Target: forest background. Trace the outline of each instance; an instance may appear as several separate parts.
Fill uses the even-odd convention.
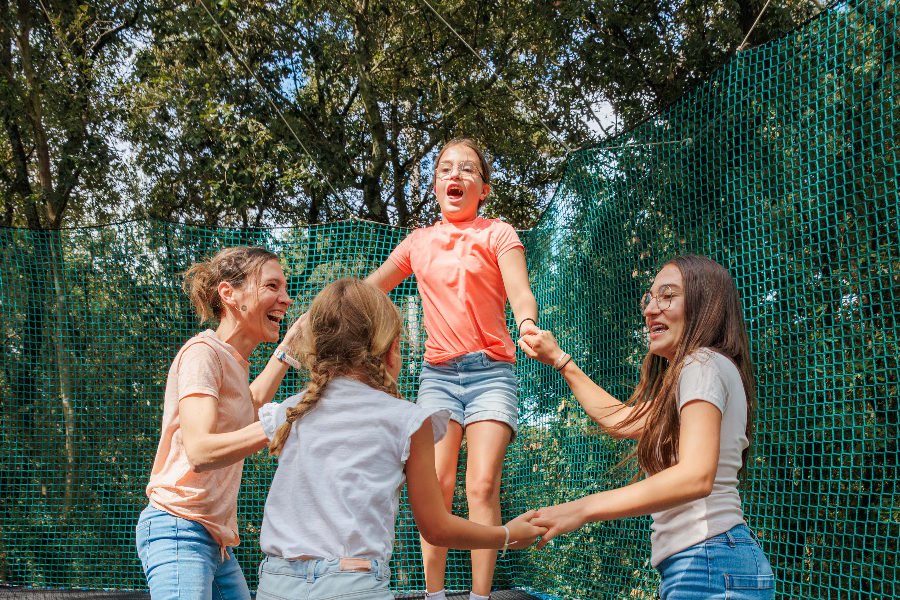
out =
[[[736,53],[748,33],[747,46],[760,44],[790,30],[823,8],[816,0],[774,0],[753,28],[764,0],[507,0],[432,3],[485,62],[480,62],[422,1],[167,0],[0,0],[0,226],[54,229],[148,217],[207,226],[294,226],[357,217],[404,226],[428,225],[438,213],[430,187],[432,162],[442,142],[459,135],[477,137],[496,159],[497,173],[485,215],[502,217],[520,229],[531,227],[549,200],[564,164],[565,146],[580,148],[638,124],[705,78]],[[258,85],[241,66],[241,59],[258,76]]]

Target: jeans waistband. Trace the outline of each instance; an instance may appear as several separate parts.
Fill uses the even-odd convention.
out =
[[[287,559],[279,557],[267,556],[260,565],[260,574],[268,565],[275,574],[279,572],[296,576],[305,576],[308,582],[312,582],[317,578],[329,573],[339,571],[366,572],[373,574],[377,579],[381,580],[390,578],[389,562],[376,559],[365,559],[348,557],[331,559]]]

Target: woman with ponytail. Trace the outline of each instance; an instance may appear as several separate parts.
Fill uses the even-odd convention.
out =
[[[686,600],[716,598],[772,599],[775,579],[769,563],[745,520],[738,488],[740,473],[746,466],[752,431],[755,388],[749,341],[735,281],[724,267],[703,256],[680,256],[664,264],[641,304],[649,346],[638,383],[628,403],[620,402],[590,380],[558,345],[550,331],[524,335],[518,344],[528,356],[557,368],[588,415],[612,436],[638,440],[631,458],[635,458],[646,477],[622,488],[604,491],[567,503],[540,509],[534,523],[548,528],[538,547],[587,523],[652,514],[651,563],[660,573],[659,594],[662,600]]]
[[[409,501],[418,530],[429,543],[464,549],[501,549],[526,547],[546,530],[532,526],[533,510],[502,526],[478,525],[447,512],[435,471],[434,446],[446,433],[450,414],[445,408],[425,408],[402,399],[395,384],[403,363],[400,351],[402,322],[398,311],[386,295],[373,285],[354,279],[343,279],[327,285],[311,304],[296,354],[309,370],[310,382],[305,391],[278,404],[267,405],[260,410],[260,423],[270,441],[269,451],[280,459],[266,502],[260,544],[266,556],[260,567],[259,600],[315,600],[352,595],[355,600],[391,600],[389,565],[392,552],[401,485],[406,481]]]
[[[141,513],[136,532],[136,544],[153,600],[185,599],[250,600],[248,585],[230,547],[238,546],[237,501],[244,458],[265,447],[269,441],[257,419],[257,411],[273,399],[291,360],[280,347],[251,385],[249,378],[250,356],[260,342],[278,342],[281,322],[291,301],[287,293],[285,277],[276,255],[262,248],[233,247],[222,250],[207,262],[194,265],[185,275],[185,291],[189,294],[202,322],[217,320],[217,330],[208,329],[185,342],[172,363],[166,384],[161,438],[147,488],[149,506]],[[300,329],[297,323],[286,333],[283,344],[290,345]]]

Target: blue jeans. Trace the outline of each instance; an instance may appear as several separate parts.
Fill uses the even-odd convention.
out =
[[[341,570],[341,559],[331,559],[290,560],[274,557],[267,557],[260,563],[259,584],[256,596],[256,600],[328,600],[342,598],[351,598],[355,600],[393,600],[393,596],[389,588],[390,580],[390,571],[386,563],[371,559],[368,571]]]
[[[148,505],[141,513],[136,529],[136,544],[142,567],[147,578],[152,600],[250,600],[249,589],[241,569],[230,547],[226,551],[226,557],[223,561],[221,548],[202,524],[172,515]]]
[[[441,363],[423,363],[419,381],[417,404],[426,408],[442,408],[450,411],[452,420],[465,427],[475,422],[491,420],[507,424],[512,430],[512,440],[516,436],[518,425],[518,407],[517,382],[513,364],[493,359],[481,351],[462,355]]]
[[[769,600],[773,598],[775,579],[769,563],[749,528],[745,525],[738,525],[727,532],[713,537],[666,558],[657,567],[661,577],[659,591],[660,600],[693,600],[697,599],[748,600]]]

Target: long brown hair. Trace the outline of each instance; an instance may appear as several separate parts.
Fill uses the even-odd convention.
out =
[[[752,441],[755,394],[755,386],[749,341],[742,307],[734,280],[726,269],[711,259],[702,256],[686,255],[669,260],[664,266],[673,265],[679,269],[684,280],[685,316],[684,330],[671,362],[663,357],[650,353],[644,358],[639,382],[626,405],[638,408],[615,427],[613,432],[623,432],[646,415],[643,433],[635,449],[620,464],[626,463],[635,458],[642,470],[651,475],[659,472],[675,464],[679,446],[680,418],[677,395],[678,380],[686,358],[702,348],[709,348],[731,359],[740,373],[747,400],[747,417],[746,434],[748,441]],[[746,468],[749,445],[742,455],[742,470]]]
[[[314,299],[307,314],[307,322],[294,351],[303,361],[310,374],[310,381],[301,401],[293,407],[287,409],[287,421],[279,427],[269,445],[269,455],[279,455],[291,431],[292,423],[312,410],[321,398],[329,382],[336,376],[350,376],[400,399],[396,383],[387,372],[384,361],[394,341],[401,335],[403,328],[400,313],[387,295],[373,285],[355,278],[344,278],[327,285]]]
[[[218,291],[218,285],[224,281],[229,283],[235,288],[241,288],[248,277],[257,278],[264,264],[270,260],[277,260],[278,256],[265,248],[245,246],[235,246],[222,249],[207,261],[194,264],[184,275],[183,289],[190,296],[201,323],[210,320],[221,320],[224,309],[224,305]]]

